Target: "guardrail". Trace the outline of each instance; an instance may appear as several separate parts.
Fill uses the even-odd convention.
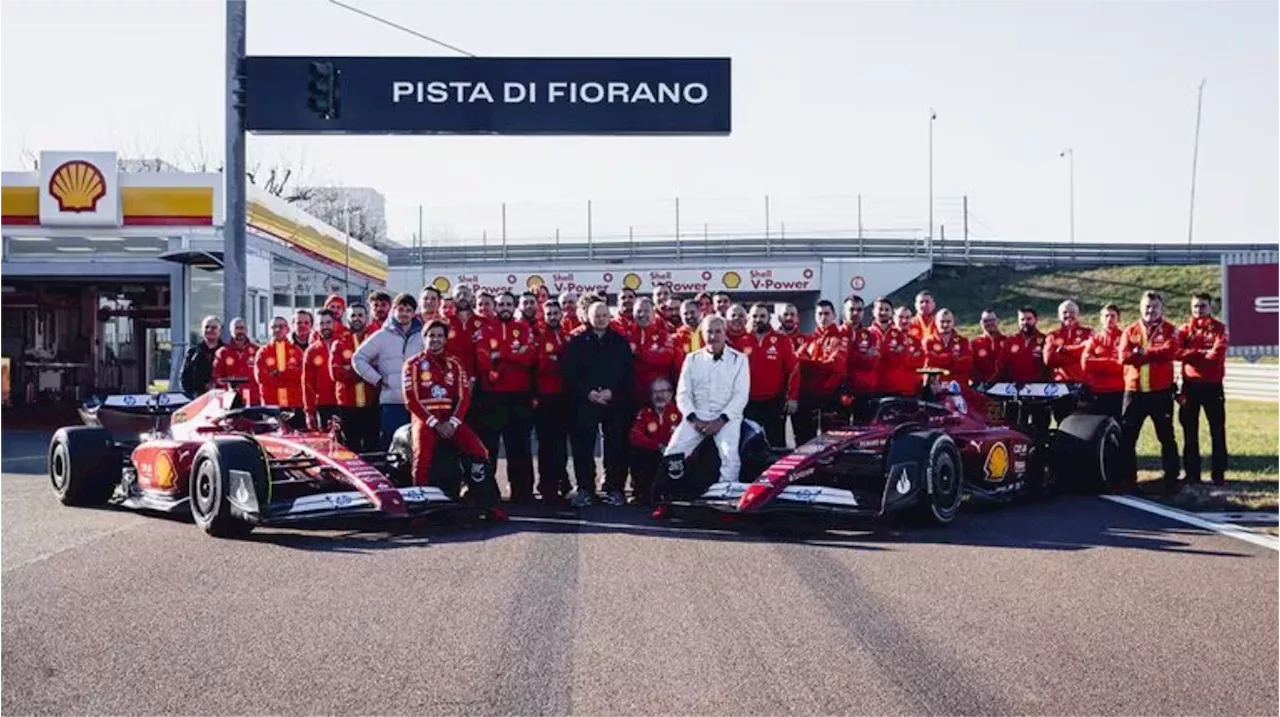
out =
[[[1224,377],[1224,391],[1227,398],[1264,402],[1280,402],[1280,364],[1251,364],[1243,362],[1229,361],[1226,365],[1226,371]]]
[[[1275,245],[1235,244],[1206,245],[1085,243],[1067,245],[1057,242],[1029,242],[976,239],[941,240],[858,237],[756,237],[667,240],[438,246],[386,249],[389,263],[394,266],[414,266],[479,265],[501,263],[589,262],[608,263],[681,260],[840,257],[906,258],[929,259],[936,265],[1086,266],[1135,265],[1190,265],[1219,264],[1223,253],[1275,250]]]

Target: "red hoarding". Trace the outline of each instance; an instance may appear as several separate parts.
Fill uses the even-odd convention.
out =
[[[1280,265],[1270,264],[1228,264],[1225,268],[1226,295],[1224,299],[1229,323],[1230,339],[1232,347],[1276,347],[1280,340],[1278,325],[1280,309]]]

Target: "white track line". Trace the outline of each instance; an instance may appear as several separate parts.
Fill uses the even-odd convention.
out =
[[[1103,499],[1217,533],[1270,549],[1280,551],[1280,538],[1244,529],[1234,525],[1207,520],[1194,514],[1165,506],[1143,499],[1126,496],[1104,495]]]
[[[8,457],[0,458],[0,463],[21,462],[46,458],[45,454],[34,454],[36,455]]]

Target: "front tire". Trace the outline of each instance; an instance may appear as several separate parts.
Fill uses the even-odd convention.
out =
[[[257,444],[249,438],[236,436],[215,439],[200,447],[193,462],[190,476],[189,497],[191,513],[196,524],[207,534],[219,538],[243,538],[250,534],[254,526],[233,513],[230,497],[232,487],[231,470],[248,472],[252,486],[263,485],[270,479],[265,457]]]
[[[924,474],[924,484],[918,502],[911,511],[912,516],[919,523],[930,526],[945,526],[953,522],[957,515],[964,496],[963,464],[960,451],[951,437],[940,431],[927,434],[915,434],[924,441],[925,455],[921,462]]]
[[[1053,437],[1050,448],[1050,465],[1045,469],[1064,479],[1058,483],[1087,494],[1096,494],[1108,491],[1119,478],[1122,447],[1120,426],[1112,417],[1103,415],[1071,414],[1060,423]]]
[[[51,440],[49,452],[49,473],[52,487],[60,502],[68,506],[94,506],[106,504],[121,481],[123,464],[119,449],[115,446],[109,431],[101,427],[66,427],[57,431]]]

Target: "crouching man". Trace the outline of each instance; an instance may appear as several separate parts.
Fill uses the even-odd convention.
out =
[[[437,319],[431,321],[423,331],[425,349],[405,362],[402,379],[405,405],[411,417],[412,471],[414,485],[425,486],[429,484],[429,477],[437,443],[442,440],[451,442],[462,458],[469,487],[469,494],[479,506],[496,510],[499,494],[496,485],[486,470],[489,454],[481,440],[464,421],[470,406],[470,379],[460,359],[444,351],[449,329],[445,321]]]
[[[671,382],[665,378],[657,378],[651,384],[651,403],[640,410],[630,430],[631,454],[631,477],[634,503],[647,505],[651,503],[653,480],[658,471],[663,452],[670,441],[674,430],[681,422],[680,412],[672,402],[674,392]]]
[[[678,425],[665,449],[663,465],[656,478],[654,495],[659,504],[654,513],[655,518],[665,517],[667,507],[661,503],[675,487],[670,484],[683,478],[682,460],[706,440],[712,441],[720,459],[719,481],[724,482],[737,482],[740,473],[739,439],[744,411],[750,395],[750,371],[747,356],[727,345],[727,326],[724,317],[714,314],[703,319],[701,327],[705,346],[685,357],[676,391],[676,407],[685,418]],[[690,485],[680,492],[697,488]]]

